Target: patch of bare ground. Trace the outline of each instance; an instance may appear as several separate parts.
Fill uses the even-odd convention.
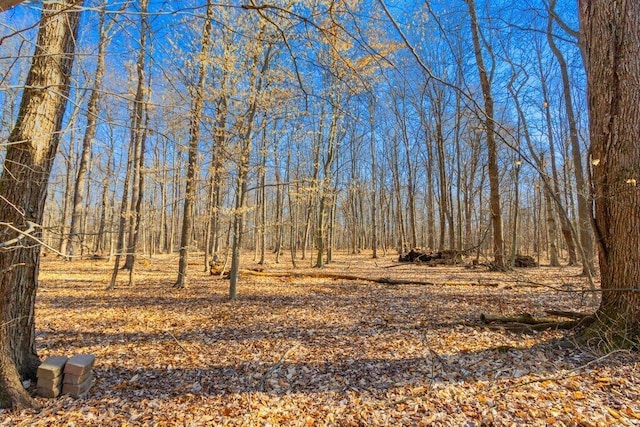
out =
[[[524,334],[474,325],[482,313],[507,316],[525,313],[541,317],[547,309],[592,312],[598,303],[580,291],[588,287],[578,268],[533,268],[501,273],[455,267],[396,266],[391,256],[373,260],[366,255],[342,255],[323,272],[374,278],[385,277],[436,283],[432,285],[388,285],[368,281],[307,277],[241,276],[238,300],[227,302],[228,281],[202,272],[201,257],[192,256],[188,289],[172,289],[177,267],[177,256],[159,256],[139,261],[135,288],[120,283],[114,291],[104,291],[110,277],[111,264],[105,261],[79,261],[68,263],[48,258],[43,262],[37,308],[37,345],[41,357],[90,353],[96,354],[95,383],[86,399],[75,400],[66,396],[56,399],[37,398],[44,408],[40,411],[0,412],[0,426],[101,425],[285,426],[434,425],[638,425],[640,421],[640,366],[637,353],[620,352],[604,355],[565,345],[572,332],[551,330]],[[293,272],[288,263],[263,265],[265,272]],[[305,260],[297,273],[318,273]],[[258,268],[248,255],[242,268]]]

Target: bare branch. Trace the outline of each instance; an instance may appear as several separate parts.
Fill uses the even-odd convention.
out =
[[[26,237],[31,235],[36,229],[36,224],[30,221],[27,221],[27,229],[23,231],[17,228],[10,223],[0,222],[0,225],[4,226],[13,230],[19,233],[18,236],[10,240],[4,242],[0,242],[0,248],[2,248],[14,245]]]

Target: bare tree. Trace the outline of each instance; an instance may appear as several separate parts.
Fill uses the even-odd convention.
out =
[[[123,268],[133,270],[135,243],[140,212],[139,212],[142,187],[141,186],[141,162],[143,162],[144,146],[144,141],[146,137],[146,124],[144,116],[146,100],[145,87],[146,83],[145,70],[148,29],[148,0],[140,0],[141,11],[140,16],[140,47],[136,64],[137,83],[131,119],[130,139],[128,155],[128,162],[123,189],[115,260],[111,280],[107,289],[114,289],[121,257],[124,250],[125,229],[127,225],[127,217],[129,217],[129,238],[125,262]],[[131,187],[131,203],[129,204],[128,197],[129,187]],[[131,208],[136,210],[136,215],[128,215]],[[130,282],[134,276],[130,273]]]
[[[502,212],[500,196],[499,173],[497,154],[497,145],[495,131],[494,104],[492,93],[490,76],[485,66],[480,39],[481,38],[475,4],[475,0],[466,0],[469,10],[474,51],[484,99],[484,112],[485,118],[484,123],[488,157],[488,172],[490,187],[490,204],[493,232],[493,248],[494,262],[497,268],[501,269],[505,267],[504,256],[504,246]]]
[[[80,246],[82,245],[84,240],[79,233],[84,210],[87,169],[97,126],[99,95],[103,80],[105,71],[105,53],[108,40],[106,35],[107,31],[105,24],[106,1],[100,8],[99,23],[99,34],[97,64],[92,86],[87,107],[87,122],[82,144],[82,148],[74,186],[71,221],[69,236],[68,254],[71,259],[81,252]]]
[[[594,250],[591,222],[591,211],[589,199],[589,191],[585,175],[580,145],[578,137],[578,131],[571,92],[570,81],[567,64],[562,53],[555,43],[553,33],[554,11],[557,0],[551,0],[549,4],[549,15],[547,27],[547,39],[550,47],[560,67],[565,110],[569,127],[569,136],[577,194],[578,214],[578,229],[581,255],[584,274],[592,275],[595,271],[593,262]]]
[[[202,35],[197,84],[194,90],[194,98],[190,118],[189,143],[186,186],[183,213],[178,276],[174,288],[184,288],[187,284],[188,251],[191,240],[197,179],[197,161],[202,111],[204,102],[204,94],[207,70],[207,60],[210,42],[211,24],[213,13],[213,3],[208,0],[203,32]]]

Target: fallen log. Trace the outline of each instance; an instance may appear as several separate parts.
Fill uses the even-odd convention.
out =
[[[580,326],[585,325],[591,320],[592,316],[586,315],[579,318],[574,318],[574,320],[558,320],[555,318],[543,317],[545,318],[534,318],[530,313],[525,313],[515,316],[502,316],[490,315],[482,313],[480,316],[481,326],[491,329],[504,329],[517,332],[529,332],[546,330],[551,329],[560,329],[564,330],[573,329]],[[578,314],[570,312],[550,311],[553,313],[562,313],[559,317],[568,317],[564,314]]]
[[[308,278],[357,281],[364,281],[388,285],[410,285],[433,286],[469,286],[498,287],[499,283],[459,282],[448,282],[440,283],[429,281],[424,281],[408,279],[396,279],[388,277],[369,277],[349,274],[322,272],[305,273],[291,272],[272,272],[258,271],[250,269],[244,269],[239,271],[240,275],[264,277]]]
[[[339,280],[365,281],[383,284],[394,285],[417,285],[434,286],[438,285],[437,283],[428,281],[409,280],[401,279],[393,279],[389,277],[382,277],[374,278],[348,274],[320,272],[309,273],[267,272],[243,269],[238,272],[242,275],[266,277],[280,277],[303,278],[313,278]]]
[[[563,317],[573,319],[577,319],[577,320],[589,317],[592,315],[590,314],[570,311],[556,310],[545,310],[545,314],[546,313],[551,316]]]

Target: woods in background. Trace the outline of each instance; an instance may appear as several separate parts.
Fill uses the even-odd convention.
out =
[[[69,258],[96,255],[114,258],[113,288],[122,256],[133,284],[136,254],[181,253],[176,287],[185,286],[188,251],[204,251],[204,269],[213,255],[230,258],[230,299],[235,298],[241,250],[254,250],[256,261],[264,262],[264,251],[289,252],[290,263],[307,262],[319,267],[331,262],[333,249],[403,254],[413,248],[465,250],[475,248],[498,268],[506,268],[522,253],[553,264],[582,262],[584,274],[594,275],[595,241],[599,250],[605,293],[602,324],[638,335],[637,284],[622,262],[638,262],[637,146],[637,109],[631,108],[639,86],[627,71],[638,69],[637,11],[617,11],[618,4],[581,3],[584,33],[578,32],[578,12],[572,2],[535,2],[526,5],[496,2],[433,2],[396,9],[380,1],[320,1],[215,6],[210,2],[86,2],[81,33],[75,37],[81,2],[45,2],[42,17],[26,3],[2,14],[1,37],[7,53],[2,59],[0,131],[4,161],[0,189],[3,228],[1,241],[10,242],[31,222],[47,252]],[[3,301],[34,306],[39,247],[0,250]],[[33,330],[33,317],[3,310],[3,335],[23,376],[31,376],[32,338],[17,345],[12,329]],[[636,19],[619,23],[628,38],[607,34],[607,23],[622,19],[605,8]],[[602,65],[607,55],[627,62]],[[596,229],[592,229],[592,205],[595,199]],[[46,13],[61,7],[55,18]],[[3,1],[0,11],[13,5]]]

